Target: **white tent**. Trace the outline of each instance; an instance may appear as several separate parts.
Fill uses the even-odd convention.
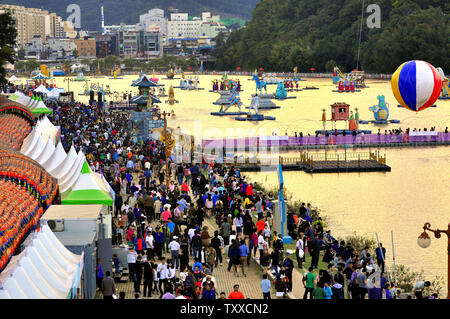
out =
[[[50,92],[42,83],[39,87],[34,90],[34,92],[37,92],[45,94],[49,94]]]
[[[65,175],[64,175],[60,178],[58,178],[58,183],[60,186],[66,183],[71,180],[74,175],[74,174],[79,175],[81,171],[82,166],[85,160],[85,156],[81,150],[80,151],[77,156],[76,160],[73,165]]]
[[[20,82],[21,80],[14,75],[13,75],[7,80],[10,82]]]
[[[14,92],[9,98],[9,100],[16,102],[23,105],[28,105],[30,102],[30,97],[26,95],[19,91]]]
[[[35,160],[35,159],[39,157],[39,156],[43,151],[46,145],[46,144],[41,136],[38,136],[38,140],[34,148],[33,149],[27,156]]]
[[[59,142],[56,147],[55,150],[49,159],[41,164],[46,170],[46,171],[50,172],[61,164],[67,156],[67,155],[63,147],[61,142]]]
[[[70,292],[81,273],[79,270],[83,263],[82,259],[83,255],[75,255],[66,249],[53,233],[45,222],[39,232],[35,232],[32,241],[22,253],[12,258],[8,265],[0,275],[0,299],[64,299],[68,297]]]
[[[36,143],[38,137],[34,128],[32,130],[23,141],[22,144],[20,152],[24,154],[28,149],[30,147]]]
[[[49,139],[44,149],[40,155],[35,159],[41,165],[51,157],[55,150],[55,147],[52,141]]]
[[[50,139],[53,143],[55,143],[58,132],[58,128],[55,127],[45,115],[44,118],[37,123],[36,125],[36,129],[39,134],[43,138],[44,142],[46,142]]]
[[[62,163],[55,168],[49,172],[53,177],[58,178],[58,179],[62,177],[72,168],[75,161],[77,157],[77,154],[73,145],[72,145],[67,156]]]
[[[47,98],[52,99],[58,99],[60,95],[60,90],[58,88],[54,88],[47,94]]]

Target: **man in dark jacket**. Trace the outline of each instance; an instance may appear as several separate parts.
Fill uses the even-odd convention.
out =
[[[152,196],[148,193],[147,192],[144,196],[144,207],[145,213],[147,217],[148,221],[150,221],[154,219],[154,207],[153,209],[154,200]]]
[[[316,268],[318,267],[318,263],[319,259],[321,244],[322,246],[322,242],[319,238],[319,234],[315,234],[314,239],[312,240],[310,245],[311,249],[311,258],[312,256],[311,263],[311,267]]]
[[[219,234],[217,230],[214,232],[214,236],[211,240],[211,244],[214,249],[215,249],[216,253],[215,267],[219,266],[218,265],[218,263],[219,261],[221,265],[222,263],[222,255],[220,245],[221,247],[221,240],[218,238]]]
[[[153,269],[154,261],[152,258],[151,260],[147,260],[143,265],[144,274],[144,278],[143,297],[147,297],[147,288],[149,292],[148,297],[151,297],[152,292],[153,278]]]
[[[292,290],[292,283],[293,275],[292,277],[294,267],[294,263],[293,262],[290,258],[290,253],[288,252],[286,252],[286,257],[283,262],[282,265],[284,269],[285,274],[288,279],[289,280],[287,284],[288,292],[291,292]]]

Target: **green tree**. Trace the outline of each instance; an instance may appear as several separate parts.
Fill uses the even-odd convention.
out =
[[[37,59],[30,59],[25,62],[25,71],[27,72],[31,72],[39,68],[40,64],[35,60]]]
[[[17,56],[19,60],[21,60],[25,59],[25,52],[24,48],[20,48],[17,53]]]
[[[72,54],[76,59],[79,55],[77,49],[75,49],[72,51]]]
[[[8,62],[14,64],[14,50],[13,48],[16,42],[17,31],[15,27],[11,12],[6,12],[0,15],[0,87],[3,87],[7,82],[6,75],[6,71],[3,66]]]

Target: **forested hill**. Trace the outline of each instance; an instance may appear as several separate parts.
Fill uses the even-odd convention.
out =
[[[245,19],[250,19],[252,10],[255,6],[258,0],[224,0],[220,1],[212,0],[104,0],[105,25],[111,25],[123,23],[128,24],[134,24],[139,22],[139,15],[143,14],[156,7],[165,10],[167,17],[170,6],[182,12],[186,12],[191,15],[200,16],[202,11],[210,11],[214,14],[219,14],[224,17],[235,17]],[[86,30],[99,30],[100,22],[100,0],[5,0],[0,3],[19,5],[32,8],[40,8],[51,12],[55,12],[65,20],[68,16],[66,9],[69,4],[78,4],[81,9],[81,20],[82,28]]]
[[[313,67],[318,71],[331,72],[335,64],[339,65],[343,71],[349,71],[356,67],[361,18],[362,0],[260,0],[254,9],[252,19],[246,28],[233,32],[227,41],[214,51],[218,59],[216,67],[220,69],[234,69],[238,67],[249,70],[262,67],[267,71],[290,71],[297,65],[300,71],[306,71]],[[408,60],[419,59],[428,61],[436,67],[442,67],[445,71],[450,72],[450,28],[449,24],[450,0],[371,0],[364,3],[377,4],[381,7],[381,28],[368,29],[366,21],[371,14],[364,11],[361,51],[361,68],[368,72],[393,72],[402,63]]]

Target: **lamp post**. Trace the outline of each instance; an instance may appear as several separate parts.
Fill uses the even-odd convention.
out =
[[[423,229],[424,229],[423,233],[419,236],[417,242],[420,247],[425,248],[429,247],[431,244],[431,240],[430,236],[426,232],[427,230],[433,232],[436,238],[440,238],[442,233],[446,234],[448,239],[448,287],[447,298],[450,299],[450,224],[449,222],[448,229],[449,230],[440,230],[438,229],[434,230],[430,228],[431,226],[429,222],[425,223]]]
[[[168,158],[168,154],[167,141],[168,143],[167,134],[167,117],[170,117],[175,118],[175,114],[173,110],[170,112],[163,111],[162,113],[164,120],[164,139],[165,151],[165,155],[166,171],[165,176],[166,186],[168,190],[169,188],[169,171]]]

